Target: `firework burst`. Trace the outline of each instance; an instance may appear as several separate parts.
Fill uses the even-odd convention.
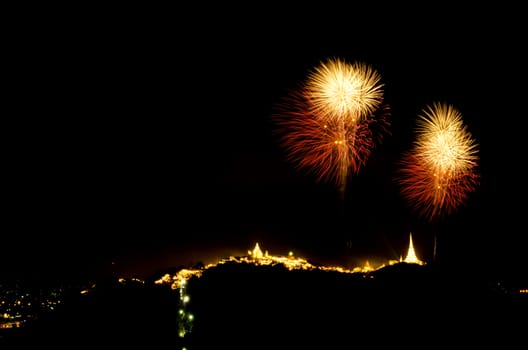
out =
[[[401,165],[399,182],[401,186],[401,192],[415,210],[431,221],[435,218],[450,214],[467,201],[469,194],[475,191],[479,184],[477,144],[463,123],[461,113],[451,105],[438,103],[434,103],[424,109],[417,122],[417,137],[412,150],[404,154]]]
[[[288,158],[297,168],[305,170],[315,175],[317,182],[334,183],[343,194],[349,176],[357,173],[364,166],[372,151],[388,133],[390,111],[388,105],[383,104],[381,88],[374,83],[379,82],[379,76],[375,71],[360,64],[348,65],[341,61],[330,61],[330,63],[321,65],[298,90],[294,90],[278,105],[274,118],[279,142],[286,152]]]
[[[318,66],[309,74],[305,89],[305,93],[310,102],[309,109],[312,115],[323,120],[343,120],[348,123],[358,122],[374,113],[380,106],[383,100],[383,84],[380,83],[381,77],[370,65],[358,62],[350,64],[338,59],[330,59]]]

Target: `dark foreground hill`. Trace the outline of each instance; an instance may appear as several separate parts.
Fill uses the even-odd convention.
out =
[[[277,348],[306,349],[348,349],[367,344],[371,348],[387,347],[426,348],[442,345],[449,346],[486,344],[497,341],[504,346],[510,342],[514,344],[521,338],[523,326],[526,326],[527,298],[498,291],[486,283],[473,279],[468,271],[451,274],[433,267],[401,263],[369,273],[346,274],[329,271],[288,270],[280,266],[269,267],[238,264],[220,266],[189,285],[188,291],[192,298],[196,321],[190,340],[203,349],[214,348],[213,344],[222,348],[246,348],[242,339],[250,339],[253,343]]]
[[[119,348],[226,349],[245,349],[269,347],[277,349],[348,349],[368,345],[371,349],[384,346],[415,348],[474,346],[499,343],[504,349],[519,341],[524,333],[528,311],[526,295],[502,289],[471,277],[471,271],[446,271],[433,265],[429,266],[401,263],[368,273],[345,273],[317,270],[288,270],[283,265],[259,266],[247,263],[226,263],[203,271],[202,277],[192,277],[184,289],[171,290],[169,286],[150,283],[107,281],[88,293],[69,296],[60,310],[39,319],[13,336],[3,339],[2,349],[27,345],[50,346],[57,348],[75,348],[115,346]]]

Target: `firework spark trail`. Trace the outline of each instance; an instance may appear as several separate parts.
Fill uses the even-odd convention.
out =
[[[381,77],[370,65],[358,62],[350,64],[338,59],[328,59],[326,63],[323,62],[310,73],[305,88],[305,92],[310,102],[309,108],[312,115],[325,121],[334,119],[357,123],[373,114],[379,107],[383,100],[383,84],[380,83]]]
[[[403,156],[400,183],[402,187],[401,192],[405,198],[409,201],[411,207],[421,215],[431,221],[436,218],[446,216],[452,214],[459,206],[467,201],[469,193],[474,192],[479,184],[479,177],[474,169],[469,169],[452,176],[438,175],[428,164],[427,160],[422,156],[409,152]]]
[[[401,165],[399,182],[401,186],[401,193],[409,202],[412,208],[431,221],[436,218],[449,215],[466,202],[470,193],[475,191],[479,184],[477,148],[475,141],[462,122],[461,113],[451,105],[435,103],[431,106],[427,106],[417,123],[417,137],[412,150],[404,154]]]

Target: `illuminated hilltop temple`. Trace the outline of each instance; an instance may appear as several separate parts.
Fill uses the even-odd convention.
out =
[[[284,266],[290,270],[314,270],[335,271],[343,273],[366,273],[378,270],[388,265],[393,265],[399,263],[407,263],[412,264],[425,265],[425,262],[421,261],[416,255],[412,239],[412,234],[410,234],[409,246],[405,259],[400,257],[400,260],[389,260],[386,264],[382,264],[378,266],[372,266],[367,259],[364,266],[349,269],[338,266],[317,266],[313,265],[304,258],[297,257],[290,251],[287,256],[281,256],[269,254],[268,251],[262,252],[258,242],[252,250],[248,250],[247,256],[237,257],[231,257],[219,260],[217,263],[209,264],[201,269],[183,269],[173,276],[166,274],[155,282],[158,284],[170,283],[173,289],[179,289],[184,288],[187,281],[193,276],[200,277],[204,271],[220,264],[229,263],[249,263],[257,265],[275,265],[279,264]]]

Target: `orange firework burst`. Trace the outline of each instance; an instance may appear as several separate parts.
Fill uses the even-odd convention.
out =
[[[358,64],[348,66],[340,61],[333,62],[318,69],[319,75],[312,75],[300,89],[294,91],[279,104],[273,119],[277,126],[276,132],[279,137],[279,142],[287,152],[287,158],[299,168],[315,174],[316,181],[334,183],[343,193],[349,175],[358,173],[376,146],[388,132],[389,123],[388,118],[390,114],[388,105],[382,103],[381,90],[378,86],[369,86],[379,81],[377,73],[370,68],[357,68],[362,66]],[[325,82],[331,85],[334,79],[338,84],[356,87],[349,92],[344,88],[330,86],[325,87]],[[339,97],[332,99],[334,89]],[[369,95],[369,91],[374,91],[375,98]]]
[[[451,105],[438,103],[433,103],[432,106],[427,106],[419,117],[417,131],[418,135],[412,150],[404,155],[402,162],[400,182],[402,193],[408,200],[412,207],[430,220],[451,213],[467,200],[469,193],[474,192],[479,184],[479,174],[477,173],[478,159],[475,141],[463,123],[461,113]]]

